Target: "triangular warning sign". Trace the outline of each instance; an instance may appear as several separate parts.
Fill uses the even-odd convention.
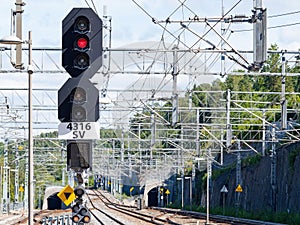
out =
[[[238,192],[243,192],[243,190],[240,184],[239,183],[235,191]]]
[[[20,186],[19,189],[20,192],[24,192],[24,190],[23,186]]]
[[[222,193],[228,193],[228,190],[224,184],[222,188],[220,191]]]

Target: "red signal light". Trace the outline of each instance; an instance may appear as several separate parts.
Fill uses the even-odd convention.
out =
[[[82,49],[85,49],[88,45],[88,40],[85,38],[82,37],[78,39],[77,42],[77,46]]]

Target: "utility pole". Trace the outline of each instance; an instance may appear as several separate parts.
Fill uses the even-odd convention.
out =
[[[189,77],[189,82],[188,91],[189,95],[188,100],[188,109],[191,110],[193,105],[192,96],[193,83],[192,80],[192,75],[190,72]],[[191,66],[190,67],[191,69]]]
[[[229,88],[226,93],[227,93],[226,98],[226,104],[227,102],[226,107],[226,147],[229,148],[231,147],[232,132],[230,120],[230,110],[231,96],[231,92]]]
[[[8,168],[9,170],[8,163],[8,139],[6,138],[5,137],[4,155],[4,162],[3,173],[3,177],[2,202],[3,206],[2,211],[4,214],[8,214],[9,212],[9,199],[8,182]]]
[[[16,16],[16,37],[18,37],[21,41],[22,39],[22,13],[25,11],[21,8],[26,4],[21,0],[16,0],[16,4],[15,2],[16,7],[16,11],[14,11],[14,13]],[[25,69],[23,68],[22,57],[22,45],[21,43],[16,45],[16,61],[14,67],[17,69]]]
[[[210,184],[212,172],[212,167],[211,162],[212,164],[211,157],[212,159],[211,154],[211,149],[208,149],[207,162],[207,183],[206,187],[207,191],[206,196],[207,194],[206,199],[206,224],[209,224],[210,205],[209,203],[210,199]]]
[[[185,183],[184,176],[184,167],[183,152],[183,128],[181,125],[181,145],[180,150],[179,148],[181,155],[180,153],[181,157],[180,159],[181,161],[181,181],[182,199],[181,198],[182,208],[183,208],[185,203],[184,200],[184,181]]]
[[[150,168],[152,167],[153,163],[153,149],[156,141],[155,137],[156,139],[156,129],[155,120],[155,116],[153,112],[153,109],[151,112],[150,122],[151,132],[150,149]]]
[[[125,146],[124,135],[124,131],[122,128],[121,139],[121,163],[124,163],[124,156]]]
[[[138,123],[138,149],[140,157],[140,167],[139,171],[141,175],[142,173],[142,157],[141,142],[141,125],[142,124]]]
[[[282,79],[281,84],[282,88],[281,95],[281,128],[282,130],[287,129],[287,101],[285,95],[285,89],[286,73],[285,69],[286,61],[284,54],[284,52],[283,51],[281,59],[282,61]]]
[[[172,104],[172,126],[175,126],[178,121],[178,98],[177,87],[177,83],[178,67],[178,47],[176,46],[174,46],[172,50],[173,50],[173,72],[172,70],[173,82],[172,99],[173,99]]]
[[[253,21],[253,62],[254,70],[257,70],[261,68],[263,64],[266,60],[267,49],[266,45],[267,45],[266,41],[267,37],[267,26],[266,28],[267,13],[266,9],[262,9],[262,0],[254,0]]]
[[[225,63],[225,55],[222,51],[221,56],[221,74],[220,74],[222,77],[225,76],[226,72]],[[221,23],[221,33],[222,37],[224,36],[225,32],[224,22],[222,19]],[[224,0],[222,0],[222,9],[221,7],[222,14],[222,18],[224,17]],[[225,44],[222,38],[221,41],[221,50],[224,50],[224,44]]]
[[[271,132],[272,138],[272,149],[270,157],[271,157],[271,206],[273,209],[275,213],[276,211],[276,194],[277,178],[276,174],[277,170],[277,160],[276,145],[275,143],[276,139],[275,132],[275,128],[272,128],[272,134]]]
[[[262,123],[262,130],[263,128],[262,133],[262,156],[265,156],[266,142],[266,123],[265,118],[266,120],[266,114],[265,116],[266,111],[267,110],[263,109],[262,118],[263,118]]]
[[[237,154],[236,172],[236,187],[238,187],[238,185],[242,185],[241,174],[241,155],[240,150],[241,152],[240,140],[237,140],[238,149]],[[240,197],[241,193],[240,192],[236,192],[236,208],[237,212],[240,206]]]
[[[34,223],[33,217],[34,201],[34,175],[33,154],[33,142],[32,111],[32,76],[33,72],[32,63],[32,36],[31,31],[29,31],[28,36],[28,48],[29,52],[28,57],[28,106],[29,110],[28,123],[28,140],[29,138],[28,146],[29,168],[29,180],[28,201],[28,223],[29,225],[33,225]]]
[[[224,150],[223,145],[221,145],[220,148],[220,164],[223,165],[224,159]],[[224,136],[224,131],[225,130],[221,129],[221,135],[220,140],[222,144],[224,142],[223,134]]]
[[[199,115],[200,115],[199,113],[199,109],[196,109],[196,122],[197,120],[196,125],[196,147],[197,157],[200,157],[200,135],[199,131],[200,129],[199,125],[200,121],[198,120],[200,120]],[[200,162],[201,161],[197,160],[197,167],[199,171],[200,169]]]
[[[19,154],[18,150],[17,141],[15,144],[15,158],[16,156],[15,163],[15,175],[14,192],[14,204],[18,202],[19,202]]]
[[[25,155],[26,153],[25,164],[25,170],[24,185],[24,194],[23,203],[24,209],[27,209],[28,207],[28,179],[29,175],[28,177],[29,172],[28,157],[28,150],[27,148]]]

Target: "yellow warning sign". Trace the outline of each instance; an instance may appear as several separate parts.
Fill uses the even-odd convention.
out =
[[[168,195],[170,194],[170,191],[168,189],[164,192]]]
[[[73,188],[70,186],[68,185],[60,191],[57,195],[63,202],[66,206],[67,206],[72,203],[72,201],[76,198]]]
[[[19,189],[20,192],[24,192],[24,190],[23,186],[20,186]]]
[[[243,192],[243,190],[240,184],[239,183],[235,191],[238,192]]]

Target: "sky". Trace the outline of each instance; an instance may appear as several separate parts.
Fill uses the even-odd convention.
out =
[[[74,7],[95,7],[99,17],[103,18],[103,8],[106,7],[107,14],[112,20],[112,49],[138,42],[155,41],[163,40],[168,43],[176,43],[177,36],[180,44],[193,48],[200,48],[211,47],[203,42],[199,43],[199,37],[203,37],[217,46],[221,41],[216,32],[210,31],[208,26],[203,23],[188,24],[191,31],[185,29],[178,23],[164,23],[156,24],[152,22],[152,18],[164,22],[168,17],[172,21],[188,20],[196,15],[200,18],[221,18],[222,12],[228,16],[238,15],[251,16],[254,2],[250,0],[148,0],[54,0],[48,1],[34,0],[28,1],[24,0],[26,4],[23,8],[23,39],[28,38],[28,31],[32,30],[33,48],[61,48],[61,22]],[[300,47],[300,7],[299,0],[262,0],[263,8],[267,9],[268,18],[267,23],[267,46],[277,44],[280,50],[298,51]],[[229,44],[224,46],[228,50],[234,49],[252,51],[253,45],[252,24],[246,23],[224,24],[227,32],[224,36]],[[11,31],[11,13],[15,8],[14,0],[0,0],[0,38],[9,35]],[[61,52],[48,52],[43,55],[34,55],[35,68],[45,68],[51,64],[52,68],[61,67]],[[19,78],[8,75],[10,79],[2,79],[0,86],[14,86]],[[13,69],[9,62],[6,52],[2,57],[0,68]],[[44,78],[34,79],[41,88],[49,85]],[[217,62],[214,72],[219,72],[220,66]],[[214,28],[220,33],[221,28],[219,24]],[[27,87],[25,81],[19,85]],[[251,61],[253,57],[248,55],[247,59]],[[26,52],[23,60],[26,65]],[[104,42],[106,46],[108,42],[106,38]]]
[[[61,24],[64,17],[75,7],[95,7],[99,16],[103,19],[103,6],[107,7],[107,14],[112,20],[112,49],[138,42],[155,41],[163,40],[169,43],[176,43],[174,36],[178,38],[180,43],[192,48],[204,48],[208,45],[202,42],[198,43],[199,37],[205,34],[204,38],[215,44],[219,43],[220,39],[216,33],[209,30],[208,25],[196,23],[188,25],[192,33],[186,30],[182,34],[183,28],[179,23],[169,23],[153,24],[152,18],[158,21],[165,21],[168,17],[172,21],[188,20],[196,15],[200,18],[220,18],[223,12],[228,16],[243,15],[252,16],[253,0],[127,0],[53,0],[49,1],[37,0],[24,0],[26,4],[23,8],[23,39],[28,38],[28,31],[32,30],[33,48],[61,48]],[[280,50],[296,51],[300,50],[300,7],[299,0],[263,0],[263,8],[267,8],[268,19],[267,42],[268,47],[272,44],[277,44]],[[225,24],[227,31],[225,37],[230,45],[225,46],[226,49],[234,48],[240,50],[252,50],[252,25],[248,23],[237,23],[233,24]],[[11,11],[15,9],[14,0],[0,0],[0,38],[9,35],[11,31]],[[68,77],[67,73],[60,76],[39,73],[34,75],[33,88],[60,88]],[[34,53],[35,68],[46,68],[49,63],[55,69],[61,67],[61,52],[50,52],[40,53]],[[7,87],[27,87],[26,74],[1,74],[0,88]],[[126,82],[131,80],[124,76],[121,83],[120,78],[115,76],[110,84],[116,83],[115,87],[126,87]],[[13,69],[8,60],[7,53],[3,53],[2,56],[0,69]],[[40,101],[53,103],[46,97]],[[27,92],[17,94],[25,97]],[[220,33],[220,26],[216,26],[216,30]],[[220,67],[218,64],[215,69],[217,73]],[[34,104],[38,104],[38,100],[34,98]],[[25,65],[27,56],[25,52],[24,57]],[[53,99],[57,99],[55,93]]]
[[[148,15],[131,0],[93,0],[93,4],[91,0],[54,0],[48,1],[34,0],[28,1],[24,0],[26,4],[23,15],[23,36],[26,37],[28,30],[32,30],[34,43],[36,47],[61,47],[61,21],[73,7],[88,7],[87,2],[91,7],[95,6],[100,17],[103,15],[103,6],[107,5],[107,14],[112,17],[112,43],[114,47],[138,41],[157,40],[161,37],[163,29],[153,23]],[[164,20],[171,15],[171,19],[179,19],[186,18],[190,15],[196,14],[200,17],[220,17],[222,12],[222,1],[223,1],[225,14],[239,0],[186,0],[136,0],[137,4],[153,17],[159,20]],[[283,49],[297,50],[300,46],[299,42],[300,30],[300,12],[295,14],[269,18],[268,21],[268,27],[297,23],[298,25],[276,28],[272,28],[268,30],[268,47],[272,43],[277,43]],[[300,5],[298,0],[290,0],[286,1],[278,0],[263,0],[263,7],[267,8],[268,16],[271,16],[300,11]],[[0,0],[0,38],[10,33],[11,14],[11,10],[15,9],[14,0]],[[251,32],[242,32],[242,35],[234,32],[231,37],[237,48],[242,48],[251,49],[251,45],[246,37],[252,36]],[[251,11],[253,4],[253,0],[242,0],[232,11],[229,15],[251,15]],[[229,28],[233,30],[244,29],[251,29],[251,24],[235,24]],[[181,1],[185,2],[186,7],[181,8],[172,15],[170,14],[179,6]],[[234,41],[241,36],[244,40]],[[169,25],[178,29],[179,25]]]

